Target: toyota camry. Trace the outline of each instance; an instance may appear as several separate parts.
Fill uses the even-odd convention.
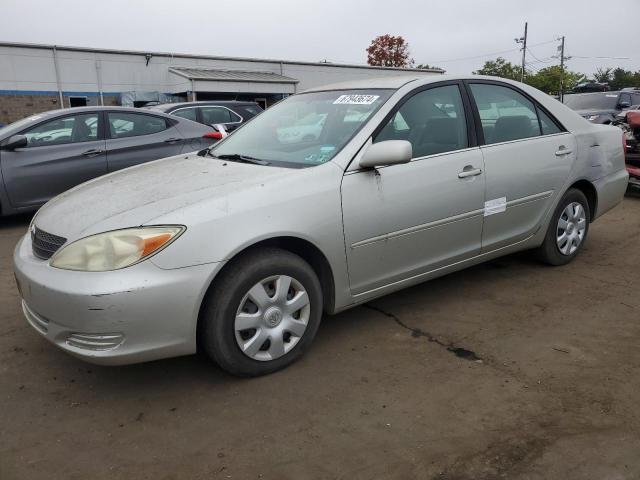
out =
[[[594,125],[546,94],[520,83],[483,76],[414,78],[403,76],[319,88],[289,97],[255,118],[212,147],[125,169],[84,183],[52,199],[39,210],[14,253],[15,272],[26,319],[36,331],[63,350],[93,363],[117,365],[191,354],[201,349],[224,369],[236,375],[253,376],[269,373],[291,364],[309,349],[324,313],[333,314],[394,291],[513,252],[529,249],[550,266],[570,263],[585,245],[591,223],[621,201],[627,185],[621,130],[610,126]],[[309,117],[324,119],[316,135],[282,139],[282,130],[302,128]]]

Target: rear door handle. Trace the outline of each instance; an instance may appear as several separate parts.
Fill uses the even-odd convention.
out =
[[[181,141],[183,139],[179,138],[170,138],[163,141],[166,143],[173,144]]]
[[[572,153],[572,150],[564,146],[561,146],[557,149],[559,150],[555,152],[555,154],[557,157],[567,155]]]
[[[479,175],[482,173],[482,169],[478,168],[474,168],[471,166],[466,166],[463,170],[458,173],[458,178],[462,179],[465,178]]]
[[[104,150],[98,149],[91,149],[82,153],[83,156],[88,157],[93,157],[101,154],[104,153]]]

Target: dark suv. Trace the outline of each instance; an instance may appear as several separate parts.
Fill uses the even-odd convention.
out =
[[[567,94],[564,98],[564,103],[569,107],[591,122],[599,124],[610,124],[620,112],[634,105],[640,105],[640,89],[634,88],[626,88],[620,91],[590,93],[574,94]]]
[[[223,124],[228,131],[232,131],[242,124],[263,111],[261,107],[254,102],[238,101],[198,101],[196,102],[189,102],[162,104],[145,108],[184,118],[210,126],[218,124]]]

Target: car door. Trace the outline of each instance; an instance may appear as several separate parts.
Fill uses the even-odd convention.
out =
[[[107,167],[110,172],[142,163],[179,154],[184,146],[184,139],[182,135],[168,118],[150,114],[125,111],[106,111],[106,126],[107,138],[106,142],[107,158]]]
[[[482,241],[482,252],[494,250],[526,239],[531,236],[541,227],[543,218],[561,191],[576,156],[576,140],[546,111],[531,98],[515,87],[497,82],[479,81],[469,81],[467,85],[474,100],[476,120],[482,126],[480,130],[486,177],[486,216],[484,222]]]
[[[198,108],[200,109],[201,120],[203,124],[211,126],[218,124],[223,124],[228,131],[232,131],[240,125],[243,119],[238,114],[223,106],[203,106]]]
[[[341,188],[345,239],[351,289],[357,295],[417,276],[446,265],[472,257],[480,252],[483,217],[484,181],[482,156],[476,142],[471,119],[465,112],[469,105],[461,84],[456,82],[424,88],[405,98],[373,137],[372,142],[397,139],[409,140],[413,148],[413,159],[409,163],[368,170],[348,171],[344,176]]]
[[[2,152],[1,167],[6,189],[12,206],[16,208],[39,206],[55,196],[81,183],[106,173],[105,141],[102,132],[101,118],[99,112],[86,112],[88,113],[62,115],[40,123],[19,133],[27,137],[27,146]]]

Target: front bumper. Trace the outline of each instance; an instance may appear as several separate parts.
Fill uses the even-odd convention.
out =
[[[148,260],[121,270],[106,272],[80,272],[57,269],[49,266],[49,262],[35,257],[32,252],[31,241],[28,235],[20,240],[14,252],[14,271],[22,299],[25,316],[32,327],[48,340],[67,352],[92,363],[108,365],[127,364],[196,353],[196,327],[200,306],[208,285],[221,264],[210,264],[167,270],[161,269]]]

